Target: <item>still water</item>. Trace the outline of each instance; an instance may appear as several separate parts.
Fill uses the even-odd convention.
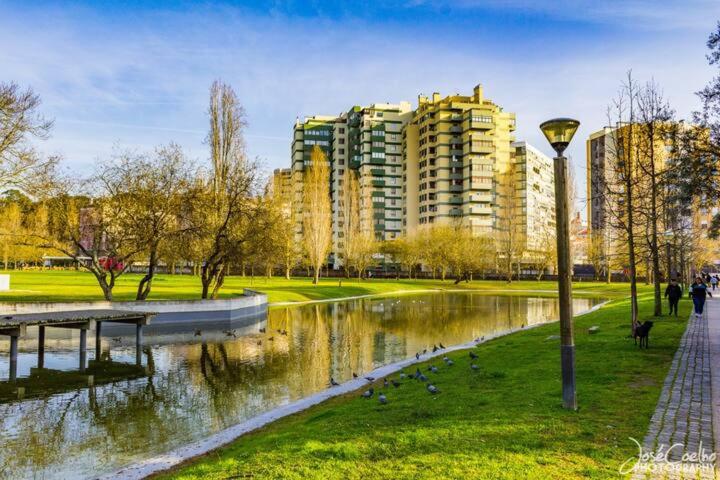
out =
[[[175,328],[152,326],[146,329],[140,374],[137,368],[114,368],[111,382],[104,384],[100,373],[93,386],[78,383],[74,372],[78,367],[78,331],[63,329],[47,329],[45,369],[63,370],[28,380],[36,364],[36,331],[29,331],[27,339],[21,340],[18,375],[28,384],[28,393],[23,400],[5,398],[0,405],[0,478],[84,478],[115,470],[126,464],[159,454],[328,387],[330,376],[341,382],[376,367],[413,356],[417,352],[441,342],[446,346],[467,342],[478,337],[557,319],[557,299],[486,296],[469,293],[442,293],[379,299],[367,299],[275,309],[254,324],[217,326],[211,330],[197,325]],[[128,330],[126,334],[109,332],[102,340],[103,361],[135,363],[134,336]],[[0,379],[8,380],[8,342],[0,342]],[[579,312],[599,303],[600,299],[574,299],[574,312]],[[94,357],[93,335],[88,335],[88,357]],[[75,376],[73,382],[62,375]],[[8,392],[8,382],[0,382]]]

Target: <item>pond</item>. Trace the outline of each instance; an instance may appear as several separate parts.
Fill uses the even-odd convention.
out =
[[[36,332],[29,328],[28,338],[20,341],[18,377],[27,390],[23,399],[7,398],[8,382],[0,382],[6,395],[0,404],[0,478],[90,478],[196,440],[274,408],[328,388],[331,377],[341,382],[383,365],[414,356],[417,352],[442,342],[446,346],[468,342],[475,338],[558,319],[557,299],[481,295],[473,293],[440,293],[334,302],[275,309],[249,325],[225,325],[203,330],[198,324],[175,329],[147,326],[142,356],[143,370],[135,367],[134,335],[131,330],[108,332],[101,342],[101,361],[94,365],[95,382],[88,386],[87,376],[78,375],[78,330],[47,329],[45,367],[53,372],[36,370]],[[7,340],[0,348],[0,378],[7,381],[9,369]],[[574,312],[585,311],[603,299],[574,299]],[[93,335],[88,335],[88,357],[94,359]]]

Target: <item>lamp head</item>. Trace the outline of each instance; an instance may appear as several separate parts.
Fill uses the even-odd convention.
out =
[[[556,118],[543,122],[540,126],[540,128],[547,139],[559,156],[561,156],[569,144],[577,130],[581,122],[568,118]]]

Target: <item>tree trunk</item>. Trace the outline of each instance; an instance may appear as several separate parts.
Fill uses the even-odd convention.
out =
[[[155,272],[157,260],[157,246],[151,247],[147,274],[142,278],[138,286],[136,296],[136,300],[141,301],[145,301],[149,295],[151,288]]]
[[[290,275],[290,267],[286,267],[285,272],[285,276],[286,280],[290,280],[291,276]]]
[[[319,282],[320,268],[322,267],[316,267],[314,270],[313,281],[313,285],[317,285]]]

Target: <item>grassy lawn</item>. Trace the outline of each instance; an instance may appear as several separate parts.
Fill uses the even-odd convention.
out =
[[[547,338],[559,332],[556,323],[497,339],[473,349],[478,355],[479,371],[472,371],[467,350],[449,355],[456,363],[448,368],[441,359],[432,362],[440,372],[427,374],[442,393],[430,395],[420,381],[404,380],[399,388],[384,389],[378,380],[374,389],[387,392],[388,405],[380,405],[376,398],[367,401],[356,394],[337,398],[298,414],[281,420],[161,477],[174,479],[283,478],[293,479],[446,478],[500,479],[505,478],[617,478],[619,464],[636,453],[629,436],[642,441],[691,307],[687,300],[681,301],[680,318],[656,318],[648,350],[639,350],[627,336],[629,301],[619,298],[597,311],[576,319],[578,413],[561,409],[558,341]],[[652,317],[652,295],[647,287],[641,288],[641,318]],[[591,336],[586,329],[599,324],[600,332]],[[426,371],[428,361],[419,365]]]
[[[508,284],[503,281],[476,281],[454,285],[453,280],[370,280],[342,279],[342,286],[339,286],[339,279],[322,279],[320,285],[314,286],[309,278],[296,278],[289,280],[278,278],[232,276],[227,279],[219,297],[226,298],[241,295],[243,288],[251,288],[267,293],[271,302],[296,302],[372,294],[386,294],[395,292],[428,289],[472,289],[501,291],[505,294],[524,294],[519,290],[545,290],[534,294],[552,296],[557,290],[556,283],[544,281],[524,281]],[[79,301],[102,300],[102,293],[93,276],[89,273],[70,271],[10,271],[12,291],[0,293],[0,302],[37,301]],[[198,299],[200,295],[200,281],[198,277],[187,275],[158,275],[154,281],[150,300],[177,299]],[[574,289],[577,295],[592,295],[609,296],[628,293],[628,284],[611,284],[588,282],[575,283]],[[114,299],[119,300],[133,300],[141,274],[125,274],[119,278],[114,290]]]

